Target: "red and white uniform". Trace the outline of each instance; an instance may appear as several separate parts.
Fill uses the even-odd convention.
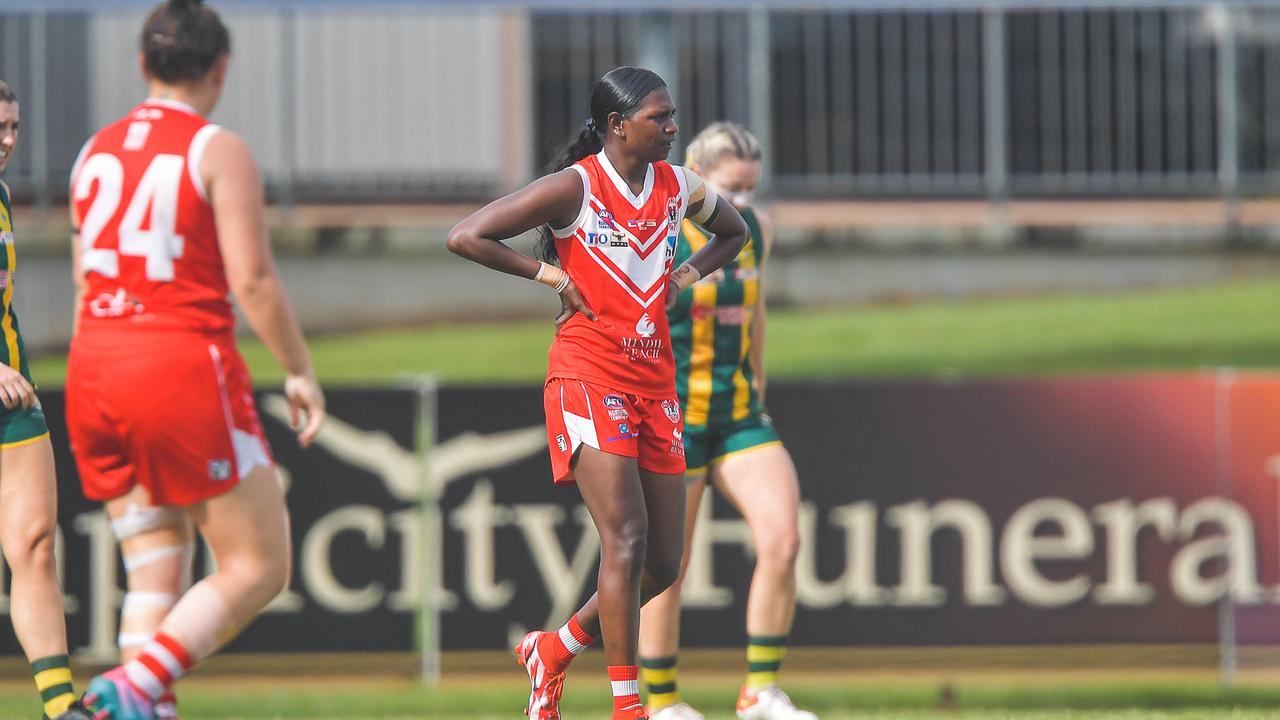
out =
[[[272,460],[254,407],[250,378],[234,344],[234,322],[213,212],[199,171],[207,143],[221,130],[183,103],[151,99],[96,134],[85,145],[72,171],[71,190],[80,224],[79,262],[86,290],[69,359],[67,394],[68,427],[84,491],[90,499],[109,500],[142,483],[155,504],[187,505],[227,491],[257,465],[271,466]]]
[[[690,189],[684,169],[662,162],[650,164],[641,194],[634,195],[602,151],[571,166],[582,177],[584,196],[580,212],[570,226],[553,230],[561,265],[597,316],[595,322],[578,313],[561,327],[551,347],[544,401],[555,482],[571,482],[570,460],[581,444],[615,454],[637,457],[640,468],[661,473],[684,472],[682,420],[675,390],[675,367],[665,309],[667,280],[671,272],[680,225],[687,208]]]

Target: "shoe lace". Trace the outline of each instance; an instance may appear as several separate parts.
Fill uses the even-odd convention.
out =
[[[545,703],[544,707],[550,712],[554,714],[554,717],[559,718],[559,703],[563,689],[565,673],[555,673],[548,676],[542,687],[543,694],[545,698]]]

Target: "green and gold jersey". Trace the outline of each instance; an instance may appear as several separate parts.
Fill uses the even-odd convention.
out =
[[[760,224],[754,212],[749,208],[741,211],[750,231],[748,241],[735,260],[681,292],[669,316],[671,339],[677,370],[676,385],[685,413],[685,422],[690,425],[710,426],[731,424],[764,411],[753,384],[753,373],[750,363],[751,333],[759,292],[760,249],[763,242]],[[676,268],[704,246],[711,238],[688,219],[682,225],[674,261]]]
[[[3,245],[3,252],[0,256],[0,302],[2,314],[0,318],[0,332],[3,336],[3,340],[0,344],[0,361],[16,369],[31,382],[31,377],[15,311],[13,307],[14,275],[16,260],[10,196],[5,186],[0,183],[0,241]]]

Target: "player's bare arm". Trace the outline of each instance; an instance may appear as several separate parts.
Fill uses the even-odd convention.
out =
[[[450,232],[447,242],[450,251],[486,267],[523,278],[536,280],[555,288],[561,297],[563,308],[556,321],[558,326],[576,312],[583,312],[589,319],[596,320],[595,316],[578,290],[563,270],[531,258],[508,247],[503,241],[542,226],[563,227],[571,224],[580,210],[583,197],[582,180],[576,171],[566,169],[539,179],[516,192],[492,202],[458,223]]]
[[[86,292],[86,285],[81,265],[81,240],[79,230],[81,221],[75,202],[68,202],[72,231],[70,239],[70,245],[74,294],[74,302],[72,306],[72,338],[78,333],[79,325],[80,309],[83,305],[84,296]]]
[[[291,408],[293,426],[298,427],[300,413],[305,414],[305,424],[298,435],[303,447],[311,443],[325,417],[325,401],[317,381],[309,352],[278,274],[269,246],[264,211],[264,191],[258,168],[246,143],[234,134],[222,130],[210,141],[201,165],[201,172],[213,208],[219,244],[229,285],[251,327],[286,371],[285,393]]]

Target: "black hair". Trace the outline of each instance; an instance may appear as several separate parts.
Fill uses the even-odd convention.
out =
[[[203,5],[202,0],[169,0],[154,8],[144,24],[140,41],[141,50],[144,54],[146,71],[149,76],[168,84],[175,84],[202,79],[220,58],[230,52],[230,34],[216,11]]]
[[[16,94],[4,81],[0,81],[0,102],[15,103],[19,101]]]
[[[615,112],[626,118],[634,114],[646,97],[656,90],[667,87],[665,81],[653,71],[638,67],[624,66],[611,70],[594,83],[591,94],[590,115],[573,136],[557,149],[547,167],[547,175],[564,170],[583,158],[603,150],[603,136],[608,130],[608,117]],[[558,258],[554,238],[549,226],[542,226],[536,255],[545,262],[558,263]]]

